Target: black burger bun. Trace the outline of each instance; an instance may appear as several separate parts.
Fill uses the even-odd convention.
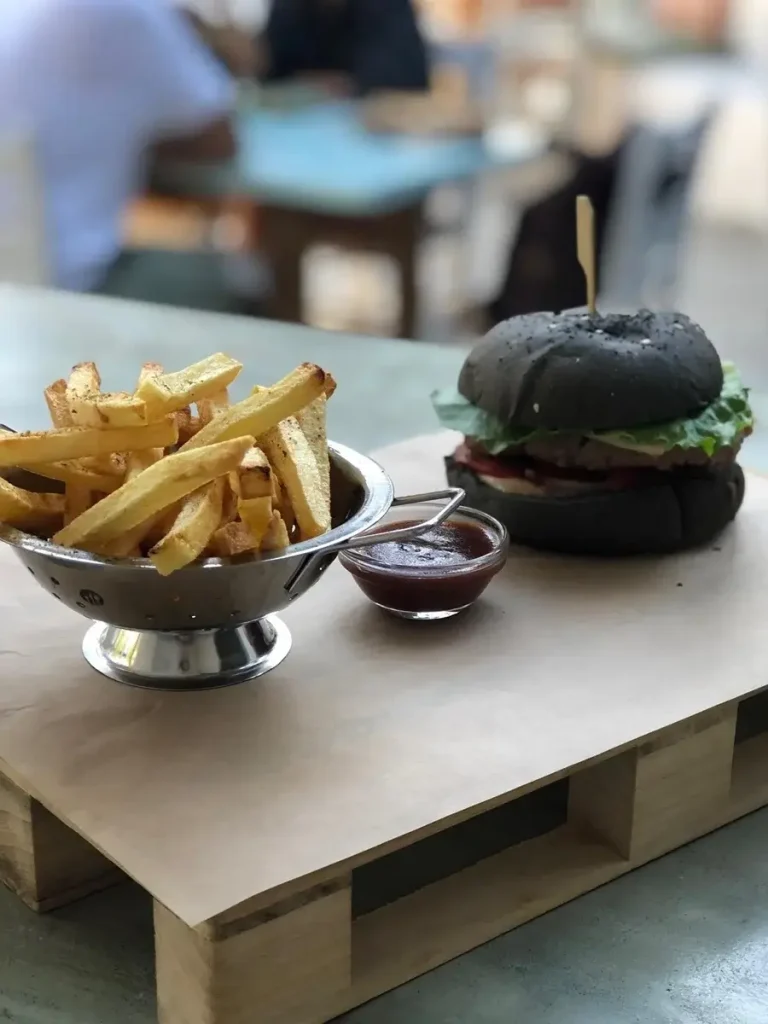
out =
[[[557,498],[507,494],[487,485],[469,468],[448,457],[446,463],[448,482],[466,491],[466,504],[492,515],[507,526],[512,542],[558,553],[592,556],[614,556],[668,554],[710,543],[734,518],[743,503],[745,487],[744,473],[738,463],[692,472],[659,474],[659,482],[640,487]]]
[[[469,353],[459,378],[459,391],[468,401],[498,418],[505,425],[534,429],[597,431],[637,428],[694,416],[718,397],[724,384],[720,356],[701,328],[683,314],[642,311],[635,314],[539,313],[516,317],[498,325]]]

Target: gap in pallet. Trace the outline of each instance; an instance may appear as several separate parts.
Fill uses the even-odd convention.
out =
[[[362,916],[508,849],[553,831],[567,822],[569,781],[564,779],[539,789],[412,844],[356,869],[352,876],[352,907],[353,919]]]
[[[741,701],[738,706],[735,741],[737,745],[764,733],[768,733],[768,689]]]

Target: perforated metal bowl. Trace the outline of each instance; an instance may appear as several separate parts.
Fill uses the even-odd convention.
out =
[[[270,554],[201,560],[167,577],[159,575],[148,559],[110,560],[58,546],[6,526],[0,526],[0,540],[12,546],[38,584],[57,600],[95,622],[84,637],[83,652],[88,662],[101,673],[123,683],[165,689],[187,689],[227,685],[261,676],[281,662],[290,649],[290,633],[276,614],[300,597],[318,581],[342,549],[381,542],[385,535],[365,536],[392,506],[445,498],[446,504],[431,521],[389,532],[385,538],[413,536],[446,518],[462,502],[465,492],[455,489],[396,499],[391,479],[376,462],[346,447],[330,443],[333,529],[326,535]],[[33,486],[36,478],[27,475],[24,486]]]

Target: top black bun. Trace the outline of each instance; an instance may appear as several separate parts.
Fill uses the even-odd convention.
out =
[[[701,327],[680,313],[655,313],[643,310],[633,315],[572,313],[537,313],[516,317],[498,325],[469,353],[459,378],[459,392],[474,405],[498,417],[505,425],[556,430],[609,430],[640,427],[694,416],[718,397],[724,381],[719,355]]]

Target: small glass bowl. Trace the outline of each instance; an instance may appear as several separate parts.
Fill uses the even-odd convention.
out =
[[[505,565],[509,550],[509,540],[506,528],[496,519],[485,513],[462,505],[439,526],[435,528],[434,533],[458,528],[479,533],[485,538],[485,551],[455,564],[416,565],[397,562],[397,552],[390,551],[387,561],[376,559],[376,546],[343,551],[339,557],[341,564],[349,571],[364,594],[378,607],[401,618],[417,621],[435,621],[450,618],[469,608],[483,593],[493,578]],[[424,521],[434,516],[440,506],[440,502],[425,502],[411,506],[390,509],[374,532]],[[411,540],[397,544],[397,548],[413,551],[421,543],[418,535]]]

